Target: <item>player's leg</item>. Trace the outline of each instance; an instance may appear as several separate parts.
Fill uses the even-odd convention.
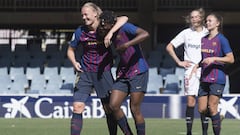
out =
[[[145,135],[145,123],[144,118],[141,112],[141,104],[144,97],[144,93],[142,92],[132,92],[130,95],[130,106],[133,117],[135,121],[136,131],[137,129],[137,135]]]
[[[124,134],[125,135],[133,135],[133,134],[128,123],[127,118],[124,113],[122,109],[121,108],[122,103],[128,95],[129,94],[120,90],[112,90],[110,101],[110,106],[113,112],[119,126]]]
[[[85,104],[82,102],[74,102],[73,105],[73,112],[71,120],[71,135],[80,135],[82,128],[83,122],[82,113],[84,110]]]
[[[101,100],[106,116],[107,122],[109,133],[111,135],[117,135],[117,121],[114,115],[112,110],[110,109],[109,104],[110,98],[109,96],[105,98],[102,98]]]
[[[202,123],[202,133],[203,135],[207,135],[208,124],[208,120],[205,120],[209,117],[206,117],[206,114],[208,110],[208,96],[206,95],[204,96],[202,96],[198,97],[198,111],[199,111]],[[204,123],[205,122],[207,123]]]
[[[196,96],[199,86],[199,78],[195,75],[197,74],[193,74],[190,78],[190,74],[189,76],[191,70],[187,70],[184,77],[185,77],[184,80],[185,90],[185,94],[187,97],[187,102],[185,116],[187,118],[185,118],[187,130],[187,135],[192,135],[192,128],[194,117],[194,110],[196,102]]]
[[[214,133],[214,135],[220,135],[221,127],[221,122],[220,113],[218,111],[218,107],[219,101],[221,96],[222,98],[222,94],[224,89],[224,85],[216,84],[211,84],[210,86],[211,92],[210,90],[209,103],[208,102],[212,121],[212,125]]]
[[[198,95],[198,110],[200,114],[202,125],[202,133],[203,135],[207,135],[208,133],[208,123],[209,115],[208,102],[209,90],[208,85],[204,84],[206,83],[201,83],[199,88]]]
[[[76,87],[74,91],[73,98],[73,112],[71,120],[71,135],[80,135],[82,129],[83,123],[82,112],[83,112],[85,107],[85,103],[87,99],[88,98],[92,88],[91,84],[84,80],[89,77],[86,76],[88,76],[87,73],[79,73],[78,74],[76,80]],[[80,75],[80,74],[81,74],[81,78]]]
[[[194,118],[194,114],[195,100],[195,96],[189,95],[187,97],[187,102],[186,115],[185,113],[186,117],[186,121],[187,131],[187,135],[191,135],[192,133],[192,127]]]
[[[107,124],[109,132],[110,135],[116,135],[117,133],[117,122],[109,106],[110,100],[110,91],[112,88],[113,82],[113,78],[110,71],[106,71],[101,74],[96,73],[92,75],[92,77],[94,81],[94,87],[96,91],[97,95],[101,100],[103,107],[103,108],[105,112]]]
[[[141,112],[141,104],[147,89],[148,77],[148,72],[144,72],[134,77],[129,81],[130,87],[130,106],[133,117],[135,121],[136,131],[137,131],[137,135],[145,135],[145,123],[144,118]]]

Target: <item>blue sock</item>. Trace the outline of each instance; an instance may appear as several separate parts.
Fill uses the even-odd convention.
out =
[[[137,135],[145,135],[145,121],[144,123],[138,124],[136,124]]]
[[[211,117],[212,121],[212,125],[214,133],[214,135],[220,135],[221,127],[221,122],[220,115],[218,112],[217,114]]]
[[[107,122],[109,133],[111,135],[117,135],[117,122],[113,114],[111,112],[110,114],[106,114]]]
[[[73,113],[71,121],[71,135],[80,135],[80,134],[82,127],[82,122],[83,124],[82,118],[82,114]]]
[[[123,132],[124,134],[125,135],[133,135],[133,134],[127,121],[127,119],[125,115],[124,117],[123,117],[118,120],[118,124]]]

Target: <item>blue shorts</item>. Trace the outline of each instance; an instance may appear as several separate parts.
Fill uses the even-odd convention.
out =
[[[198,95],[199,97],[202,96],[211,95],[215,95],[221,97],[222,97],[223,91],[225,86],[224,85],[224,84],[211,83],[207,83],[203,82],[200,84]]]
[[[98,73],[90,72],[82,72],[77,74],[76,85],[76,89],[74,92],[73,98],[74,102],[78,101],[79,102],[86,102],[87,99],[93,90],[95,90],[98,97],[101,98],[105,98],[109,96],[109,92],[112,88],[113,83],[113,79],[112,75],[110,71],[106,71],[99,75]]]
[[[147,86],[148,80],[148,72],[144,72],[144,73],[139,74],[135,76],[134,77],[129,79],[130,78],[126,79],[117,79],[115,83],[113,85],[113,90],[118,90],[122,91],[126,93],[137,92],[142,92],[146,93]]]

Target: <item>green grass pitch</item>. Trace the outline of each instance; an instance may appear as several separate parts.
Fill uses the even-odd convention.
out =
[[[40,119],[36,118],[30,119],[18,118],[16,119],[0,119],[0,134],[3,135],[69,135],[70,119]],[[147,118],[149,119],[145,119],[146,123],[146,134],[149,135],[186,135],[185,130],[185,120],[183,119],[171,120],[173,119],[151,119]],[[84,119],[84,123],[82,133],[81,135],[108,135],[107,127],[106,124],[105,119]],[[240,120],[230,119],[224,119],[222,125],[222,130],[221,135],[239,135],[240,124]],[[195,119],[193,127],[193,135],[201,135],[201,126],[200,119]],[[136,135],[133,119],[128,119],[131,127],[135,135]],[[209,127],[209,135],[213,135],[211,122],[210,120]],[[118,135],[122,135],[120,128],[118,131]]]

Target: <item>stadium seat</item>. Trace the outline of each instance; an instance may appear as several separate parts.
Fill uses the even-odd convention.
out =
[[[9,91],[11,87],[12,82],[10,76],[6,74],[1,74],[0,77],[1,86],[0,90],[2,94],[2,91]]]
[[[166,76],[165,82],[164,84],[164,88],[162,92],[162,94],[177,94],[179,93],[179,89],[180,85],[178,77],[174,74],[169,74],[167,75]]]
[[[158,94],[160,93],[160,89],[164,88],[163,87],[163,80],[162,76],[158,74],[158,69],[156,68],[150,68],[149,71],[149,79],[147,89],[147,93],[152,94]]]
[[[42,75],[39,75],[31,79],[31,80],[30,90],[28,91],[38,91],[39,92],[45,90],[46,85],[46,81],[44,75],[40,74]]]

